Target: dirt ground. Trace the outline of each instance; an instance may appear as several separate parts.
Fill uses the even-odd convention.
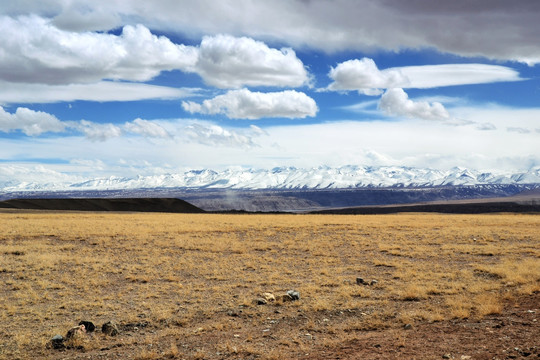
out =
[[[540,359],[540,251],[538,233],[540,217],[533,215],[474,215],[404,214],[378,216],[308,215],[114,214],[10,211],[0,216],[0,359],[136,359],[267,359]],[[53,347],[50,340],[56,335],[64,336],[81,321],[92,321],[97,328]],[[118,324],[118,335],[112,336],[102,333],[102,325],[110,320]],[[278,299],[260,304],[266,292],[272,292]],[[299,299],[286,299],[287,290],[298,290]]]
[[[179,338],[142,321],[138,324],[127,324],[122,334],[103,343],[103,348],[90,351],[74,349],[50,350],[47,357],[56,359],[237,359],[280,358],[285,356],[290,359],[471,359],[479,360],[490,359],[540,359],[540,292],[508,301],[501,314],[491,315],[479,320],[455,320],[416,324],[409,329],[399,326],[381,330],[360,330],[351,332],[343,341],[337,338],[331,346],[326,338],[324,346],[318,345],[320,339],[332,336],[323,332],[304,333],[302,339],[285,339],[282,335],[294,328],[305,329],[305,323],[311,321],[337,320],[360,315],[355,312],[342,314],[336,313],[303,314],[299,313],[295,316],[285,309],[274,311],[262,327],[250,313],[217,314],[217,316],[228,316],[239,325],[236,331],[204,331],[205,320],[212,322],[216,319],[201,319],[199,333]],[[249,343],[268,349],[268,353],[250,352]],[[154,342],[143,341],[150,333],[154,338]],[[280,346],[279,355],[271,350]],[[126,345],[125,337],[133,339]],[[282,350],[288,343],[288,351]]]
[[[531,359],[540,358],[540,325],[538,321],[540,306],[540,294],[536,293],[508,303],[502,314],[489,316],[479,321],[464,320],[419,324],[408,330],[402,329],[392,329],[380,331],[358,333],[357,338],[334,348],[324,349],[315,347],[311,354],[303,356],[312,359],[473,359],[477,360],[498,359],[519,359],[524,358]]]

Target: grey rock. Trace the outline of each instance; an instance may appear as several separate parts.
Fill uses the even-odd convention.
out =
[[[288,292],[287,290],[287,295],[289,295],[292,299],[293,300],[298,300],[300,299],[300,295],[298,291],[293,290],[289,290]]]
[[[358,285],[362,285],[365,284],[365,280],[363,278],[359,277],[356,278],[356,282]]]
[[[372,286],[378,284],[378,281],[377,280],[373,280],[370,282],[370,286],[371,284]]]
[[[451,359],[452,358],[450,354],[445,354],[441,357],[444,359]]]
[[[102,327],[102,331],[103,333],[111,336],[115,336],[119,334],[118,325],[113,321],[108,321],[108,322],[103,324]]]
[[[410,324],[406,324],[405,326],[404,324],[404,329],[407,330],[408,330],[412,329],[412,325]]]

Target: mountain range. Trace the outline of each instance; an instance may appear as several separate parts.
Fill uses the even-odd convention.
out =
[[[0,193],[76,191],[98,191],[152,189],[195,189],[218,190],[222,189],[239,190],[301,190],[334,189],[391,188],[402,188],[452,186],[540,184],[540,167],[536,167],[524,172],[516,173],[504,173],[482,172],[456,167],[446,171],[430,169],[393,166],[376,167],[360,166],[350,166],[334,167],[322,166],[316,168],[306,169],[291,167],[281,167],[268,170],[262,169],[231,169],[216,171],[208,169],[187,171],[182,173],[128,177],[116,177],[81,179],[75,181],[67,176],[63,178],[46,177],[29,180],[7,176],[0,173]]]

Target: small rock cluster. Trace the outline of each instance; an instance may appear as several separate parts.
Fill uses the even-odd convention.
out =
[[[71,347],[66,342],[72,340],[80,339],[96,330],[96,326],[92,322],[88,321],[80,321],[78,326],[73,327],[67,331],[66,335],[64,336],[57,334],[51,339],[50,344],[53,349],[62,349]],[[102,333],[110,336],[114,336],[119,333],[118,326],[114,321],[108,321],[102,325],[101,329]]]
[[[274,294],[267,292],[264,293],[254,301],[258,305],[266,305],[266,304],[278,301],[284,302],[288,302],[295,301],[300,299],[300,295],[298,291],[294,290],[289,290],[284,294],[276,296]]]
[[[373,286],[378,284],[378,282],[379,281],[375,280],[368,281],[360,277],[357,277],[356,280],[357,285],[362,285],[369,286],[369,285]]]

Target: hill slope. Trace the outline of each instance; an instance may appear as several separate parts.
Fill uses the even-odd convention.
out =
[[[183,200],[172,198],[131,198],[113,199],[95,198],[93,199],[17,199],[4,201],[0,202],[0,208],[30,209],[43,210],[64,210],[87,211],[121,211],[144,212],[161,212],[184,213],[203,213],[203,210]]]

